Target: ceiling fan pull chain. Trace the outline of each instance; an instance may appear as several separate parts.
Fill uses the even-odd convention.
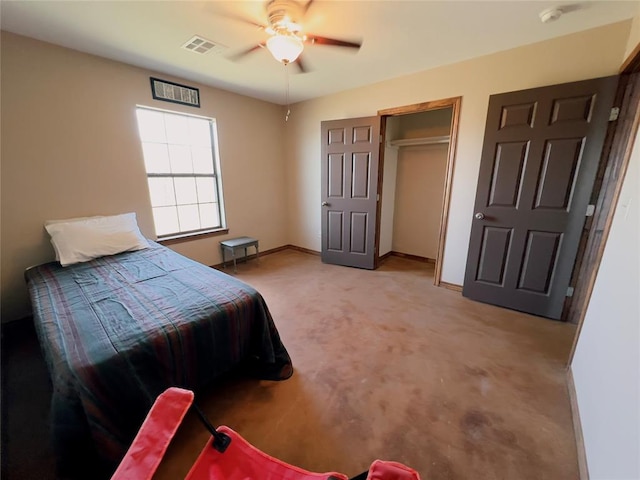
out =
[[[287,109],[285,117],[285,122],[287,122],[289,118],[290,114],[289,93],[289,72],[288,63],[284,63],[286,82],[286,88],[285,92],[286,102]]]

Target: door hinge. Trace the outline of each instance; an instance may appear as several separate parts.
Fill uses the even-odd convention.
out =
[[[618,107],[612,107],[610,112],[609,121],[614,121],[618,120],[620,111],[620,108]]]
[[[570,286],[567,288],[566,297],[572,297],[574,293],[574,287]]]
[[[379,134],[379,142],[381,145],[383,137],[382,134]]]
[[[380,201],[380,194],[377,194],[376,199],[376,201]]]
[[[587,207],[586,211],[585,216],[590,217],[594,215],[595,209],[595,205],[591,204],[590,203]]]

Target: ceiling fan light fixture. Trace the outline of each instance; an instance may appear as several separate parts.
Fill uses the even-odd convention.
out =
[[[302,41],[297,37],[293,35],[282,35],[278,34],[269,38],[266,42],[266,46],[269,51],[276,60],[285,64],[287,64],[295,61],[302,52],[304,47]]]

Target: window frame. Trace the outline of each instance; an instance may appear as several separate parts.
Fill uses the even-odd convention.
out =
[[[205,237],[215,235],[222,235],[228,233],[225,211],[221,169],[217,128],[217,122],[215,118],[142,105],[136,105],[136,121],[138,128],[138,136],[145,173],[147,189],[149,196],[151,211],[155,207],[151,202],[151,193],[149,183],[149,178],[168,178],[172,179],[179,178],[213,178],[216,186],[216,199],[218,213],[220,221],[220,226],[181,231],[158,236],[155,218],[152,214],[156,238],[159,243],[175,243],[197,237]],[[209,132],[211,140],[211,148],[213,168],[213,173],[149,173],[145,162],[143,144],[152,142],[144,142],[140,135],[140,125],[137,115],[140,110],[154,111],[166,114],[205,120],[209,123]],[[178,208],[177,201],[173,206]],[[172,145],[165,141],[164,145]],[[200,206],[200,201],[195,204]]]

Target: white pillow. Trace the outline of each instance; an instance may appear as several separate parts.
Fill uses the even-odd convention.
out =
[[[45,230],[49,224],[50,225],[62,223],[68,223],[81,221],[93,218],[100,218],[104,216],[94,216],[92,217],[79,217],[67,219],[57,220],[49,220],[45,222]],[[55,253],[55,259],[60,262],[60,255],[57,248],[55,243],[51,240],[52,245]]]
[[[64,266],[87,261],[106,255],[111,255],[123,252],[143,249],[149,246],[145,238],[141,233],[138,227],[135,213],[128,213],[123,215],[87,217],[64,220],[53,220],[45,223],[45,227],[51,238],[51,242],[56,253],[56,258]]]

